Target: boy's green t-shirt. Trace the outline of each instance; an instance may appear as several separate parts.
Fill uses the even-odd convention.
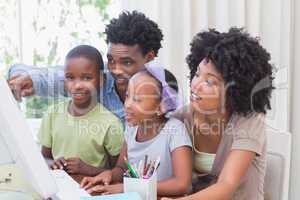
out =
[[[41,145],[52,149],[52,153],[54,160],[63,157],[66,159],[73,157],[78,157],[86,163],[95,167],[107,167],[108,155],[117,156],[120,152],[123,141],[123,126],[119,119],[109,111],[101,104],[99,103],[90,111],[86,115],[77,117],[70,115],[68,111],[68,106],[69,102],[64,102],[51,106],[43,119],[41,127],[38,136],[39,141]]]

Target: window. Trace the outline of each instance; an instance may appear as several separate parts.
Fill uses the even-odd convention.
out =
[[[18,46],[19,46],[18,23],[18,10],[17,1],[15,0],[4,0],[0,2],[0,56],[0,71],[3,73],[7,68],[7,66],[13,63],[21,61],[20,60],[20,54]]]
[[[89,44],[95,46],[102,53],[106,52],[106,45],[103,33],[105,26],[111,18],[117,16],[121,9],[120,0],[33,0],[29,3],[21,0],[5,0],[0,2],[0,43],[5,45],[0,47],[0,67],[1,72],[5,72],[11,64],[19,62],[40,67],[62,65],[66,54],[72,47],[81,44]],[[27,118],[38,118],[42,117],[44,111],[47,110],[47,106],[52,103],[53,99],[34,96],[26,99],[24,106],[26,111]]]

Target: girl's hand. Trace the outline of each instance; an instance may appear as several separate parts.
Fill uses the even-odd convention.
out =
[[[109,185],[112,181],[112,172],[111,170],[107,170],[94,177],[85,177],[82,181],[80,187],[86,190],[97,184]]]
[[[111,194],[122,193],[123,191],[123,184],[116,184],[112,185],[97,185],[87,190],[88,193],[92,195],[106,195]]]

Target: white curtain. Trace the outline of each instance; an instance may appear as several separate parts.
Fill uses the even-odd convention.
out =
[[[163,31],[164,35],[163,47],[160,51],[158,62],[165,67],[171,70],[179,80],[185,99],[187,99],[189,89],[188,72],[188,68],[185,61],[185,58],[189,51],[189,44],[195,34],[200,31],[209,28],[215,28],[220,31],[226,31],[230,27],[234,26],[239,27],[245,27],[253,36],[257,36],[261,38],[261,42],[271,54],[272,60],[278,71],[276,75],[276,87],[278,88],[274,93],[272,100],[273,108],[268,117],[269,125],[281,130],[289,131],[289,91],[290,85],[289,81],[290,55],[290,32],[291,28],[290,11],[290,0],[212,0],[154,0],[150,1],[144,0],[122,0],[122,6],[124,10],[138,10],[144,13],[159,24]]]

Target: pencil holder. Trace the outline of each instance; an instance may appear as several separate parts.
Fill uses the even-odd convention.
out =
[[[157,200],[157,176],[155,172],[149,179],[135,178],[124,177],[124,192],[136,192],[140,194],[143,200]]]

